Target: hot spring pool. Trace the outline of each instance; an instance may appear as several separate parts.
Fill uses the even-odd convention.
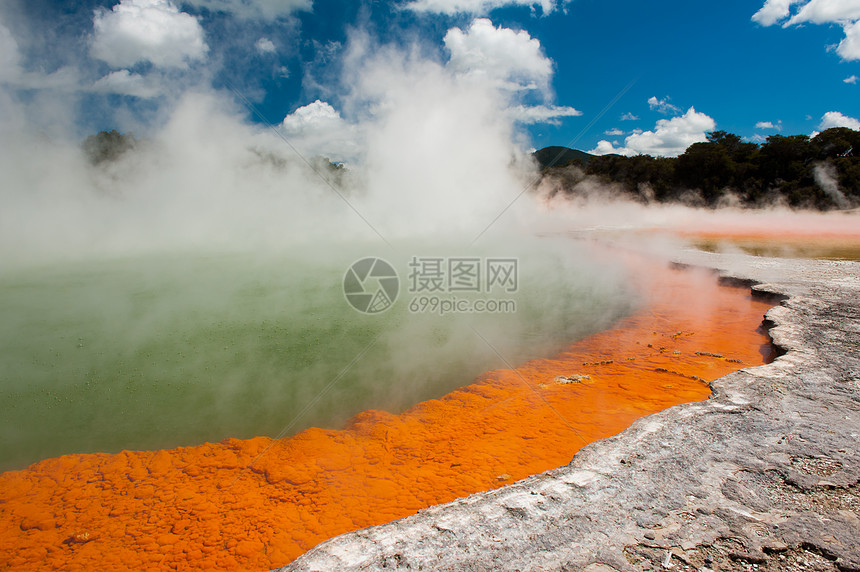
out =
[[[170,448],[209,441],[296,432],[309,426],[336,427],[359,411],[374,408],[394,412],[471,382],[480,372],[548,354],[565,344],[602,329],[631,310],[636,301],[621,269],[604,265],[586,253],[584,245],[538,241],[503,251],[519,261],[519,288],[506,297],[516,302],[516,313],[410,313],[407,266],[412,254],[383,254],[396,268],[401,279],[401,295],[389,311],[375,315],[361,314],[347,304],[341,286],[348,265],[367,252],[358,248],[329,249],[322,255],[283,253],[188,253],[21,265],[4,269],[0,277],[0,470],[19,468],[37,460],[68,453]],[[432,255],[445,255],[444,250],[423,248]]]

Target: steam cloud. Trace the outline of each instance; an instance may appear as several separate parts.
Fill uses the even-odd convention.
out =
[[[0,284],[10,319],[0,330],[9,364],[4,404],[19,404],[17,426],[3,428],[10,444],[0,466],[16,466],[61,452],[163,447],[233,436],[275,435],[344,368],[343,393],[328,395],[294,427],[342,421],[358,407],[401,408],[470,382],[481,370],[506,365],[471,328],[476,328],[512,363],[553,350],[562,342],[601,329],[631,308],[624,272],[595,260],[565,240],[534,239],[545,206],[528,189],[537,173],[517,118],[549,119],[578,112],[554,105],[548,88],[552,66],[535,39],[480,19],[451,34],[446,53],[435,53],[421,46],[381,45],[367,33],[354,30],[342,53],[337,97],[315,99],[270,126],[251,122],[244,94],[206,86],[206,68],[212,53],[196,24],[166,1],[125,0],[114,9],[96,14],[100,26],[87,41],[87,53],[102,60],[111,70],[87,84],[83,66],[68,64],[75,89],[153,97],[153,107],[112,109],[119,131],[135,131],[135,146],[113,159],[93,164],[80,144],[83,136],[74,118],[81,100],[67,89],[29,99],[19,92],[27,72],[19,65],[0,92],[3,128],[0,138],[0,167],[6,179],[0,191]],[[339,288],[345,269],[358,258],[377,254],[399,265],[413,256],[464,256],[514,256],[522,262],[522,290],[515,315],[410,316],[402,302],[380,321],[357,315],[346,303]],[[167,18],[174,27],[131,52],[112,49],[135,35],[133,12],[150,19]],[[0,36],[5,61],[22,62],[18,48],[5,32]],[[163,53],[182,36],[198,47]],[[42,390],[67,404],[51,412]],[[353,366],[349,364],[375,338],[374,350]],[[83,437],[57,426],[82,427]],[[326,158],[345,162],[346,170],[330,164]],[[482,57],[497,50],[506,57]]]
[[[18,93],[24,76],[15,39],[5,26],[0,28],[7,81],[0,97],[4,121],[1,165],[6,177],[0,235],[6,260],[50,253],[112,252],[183,247],[259,248],[328,237],[393,238],[431,232],[479,234],[525,189],[536,174],[519,124],[579,114],[575,109],[552,105],[548,87],[553,68],[536,39],[478,18],[466,29],[452,28],[445,37],[447,55],[423,56],[427,49],[377,45],[369,35],[354,31],[344,52],[338,109],[322,98],[296,109],[273,131],[245,119],[250,113],[233,93],[199,84],[182,88],[171,69],[185,69],[207,59],[208,47],[197,20],[165,0],[124,0],[111,9],[96,12],[88,52],[115,69],[93,83],[90,91],[158,98],[156,112],[147,118],[131,112],[120,113],[119,130],[139,133],[140,144],[114,161],[92,166],[79,148],[80,132],[74,126],[75,98],[49,97],[29,101]],[[510,225],[534,205],[518,200],[498,226]],[[348,174],[332,173],[318,157],[347,162]],[[165,23],[157,37],[140,34],[154,21]],[[149,72],[138,72],[140,62],[152,64]]]
[[[852,204],[839,188],[838,183],[838,174],[834,166],[828,163],[821,163],[814,166],[814,178],[819,186],[834,202],[838,208],[843,209],[851,208]]]
[[[523,280],[534,293],[504,327],[482,316],[437,325],[402,319],[380,338],[385,363],[367,376],[377,380],[381,371],[399,384],[376,392],[395,394],[401,407],[427,388],[410,392],[419,374],[442,376],[437,363],[472,364],[479,348],[492,355],[468,327],[481,328],[504,355],[525,359],[517,350],[525,345],[536,352],[601,327],[631,308],[630,289],[623,271],[594,260],[565,238],[573,230],[702,227],[703,211],[678,207],[650,207],[614,199],[604,186],[593,185],[590,202],[564,201],[544,188],[531,192],[538,175],[521,124],[579,114],[576,109],[554,105],[550,88],[553,66],[536,39],[481,18],[446,33],[444,54],[422,45],[381,45],[368,33],[352,30],[329,97],[317,96],[269,126],[249,121],[249,103],[238,90],[212,88],[214,48],[200,32],[199,22],[166,0],[125,0],[95,15],[93,33],[76,47],[101,62],[98,67],[56,56],[52,72],[31,71],[23,54],[25,41],[0,22],[0,169],[5,179],[0,191],[0,271],[18,295],[32,275],[57,288],[49,323],[63,323],[65,305],[100,310],[105,326],[92,336],[109,343],[105,332],[120,332],[129,339],[128,360],[136,359],[138,347],[167,347],[161,332],[180,317],[204,320],[209,338],[198,344],[173,336],[190,347],[231,347],[224,363],[238,371],[214,401],[227,408],[245,388],[243,370],[271,379],[293,363],[253,366],[259,348],[231,345],[234,332],[262,327],[245,317],[278,313],[264,304],[248,311],[249,298],[292,309],[277,315],[308,338],[341,330],[344,323],[331,309],[343,271],[354,259],[375,254],[401,261],[411,255],[462,255],[469,252],[518,257],[523,263]],[[105,110],[119,130],[136,132],[136,146],[112,160],[93,164],[82,149],[78,112],[92,94],[131,94],[145,102]],[[669,152],[700,139],[714,121],[691,108],[682,116],[658,121],[654,131],[631,134],[624,143],[629,150]],[[193,4],[234,13],[248,20],[271,21],[309,7],[306,1],[247,3],[228,0],[194,0]],[[419,1],[411,9],[479,12],[496,3]],[[206,255],[238,255],[241,277],[209,267]],[[264,57],[278,46],[255,33],[248,43],[256,57]],[[248,399],[258,404],[289,390],[273,382]],[[140,36],[138,25],[155,20],[169,22],[159,37]],[[41,332],[51,344],[70,344],[78,332]],[[134,270],[119,276],[92,262],[105,259]],[[18,312],[19,326],[39,330],[31,312]],[[821,167],[818,182],[838,193],[831,173]],[[294,388],[294,403],[305,404],[316,394]],[[284,342],[280,322],[266,325],[276,343]],[[713,214],[715,225],[741,218],[741,214]],[[283,427],[282,411],[268,411],[276,429]],[[194,372],[206,367],[212,356],[196,356]],[[0,333],[11,340],[22,330],[12,324]],[[321,360],[297,371],[311,379]],[[521,1],[550,10],[561,3]],[[561,240],[535,239],[535,234],[563,236]],[[171,260],[169,273],[158,267],[160,259]],[[676,246],[659,239],[655,247],[668,250]],[[86,371],[83,340],[77,358]],[[35,312],[45,305],[24,296]],[[460,353],[438,358],[428,350]],[[336,287],[322,293],[318,279]],[[326,158],[347,164],[344,170],[330,164]],[[283,284],[285,292],[273,293],[271,285]],[[132,289],[132,301],[116,292]],[[35,390],[22,384],[19,397]],[[160,306],[149,297],[168,296]]]

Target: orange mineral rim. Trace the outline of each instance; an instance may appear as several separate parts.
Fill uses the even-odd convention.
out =
[[[644,308],[607,330],[570,345],[556,356],[485,373],[469,385],[395,415],[381,411],[364,411],[339,430],[309,429],[279,441],[263,437],[157,451],[126,451],[116,454],[67,455],[39,462],[26,469],[0,474],[0,567],[22,570],[112,570],[271,569],[288,563],[318,543],[339,534],[406,516],[422,508],[499,486],[565,464],[587,443],[618,433],[640,417],[682,403],[707,399],[711,391],[707,382],[739,368],[759,365],[773,358],[768,336],[759,326],[770,303],[752,298],[749,288],[719,285],[712,272],[674,269],[652,263],[637,273],[650,299]]]

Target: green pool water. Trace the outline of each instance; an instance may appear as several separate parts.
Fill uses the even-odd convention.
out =
[[[535,249],[519,252],[519,288],[503,298],[516,301],[516,313],[416,314],[408,309],[408,256],[388,255],[401,277],[401,296],[389,310],[376,316],[359,313],[347,304],[342,289],[344,272],[359,254],[337,248],[323,256],[290,253],[166,254],[4,267],[0,276],[0,471],[22,467],[37,460],[66,453],[165,448],[233,437],[290,434],[309,426],[337,427],[360,410],[375,408],[396,412],[471,382],[480,372],[545,355],[574,340],[604,328],[631,309],[633,302],[622,275],[568,249],[562,254]]]

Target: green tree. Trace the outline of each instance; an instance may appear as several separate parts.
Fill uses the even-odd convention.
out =
[[[815,136],[811,141],[811,145],[815,149],[818,159],[824,159],[842,157],[860,157],[860,131],[855,131],[851,129],[843,127],[829,128]]]
[[[738,136],[724,131],[715,131],[706,134],[708,141],[713,144],[724,150],[736,165],[749,162],[759,149],[755,143],[745,142]]]
[[[763,205],[780,197],[794,207],[827,209],[836,205],[833,196],[822,188],[821,162],[825,162],[832,166],[840,192],[855,204],[860,204],[860,132],[845,128],[833,128],[822,132],[812,139],[804,135],[785,136],[773,135],[761,146],[742,140],[739,136],[723,131],[707,133],[707,141],[693,144],[678,158],[656,158],[645,155],[630,157],[607,155],[592,158],[586,167],[586,173],[607,182],[619,183],[628,194],[641,200],[669,201],[679,199],[686,190],[697,189],[708,204],[715,205],[726,190],[734,191],[747,205]],[[646,184],[652,190],[646,192]]]
[[[691,145],[683,154],[678,157],[675,171],[678,184],[689,189],[700,189],[703,197],[708,204],[712,204],[718,199],[722,192],[734,179],[735,164],[728,152],[724,147],[709,141]]]
[[[809,180],[811,171],[809,164],[815,155],[815,151],[808,136],[804,135],[784,136],[774,135],[767,138],[766,142],[760,147],[759,172],[763,180],[777,183],[781,181],[798,181],[805,178]]]
[[[113,161],[129,150],[135,147],[136,141],[132,133],[124,134],[120,133],[115,130],[109,132],[103,131],[95,135],[88,136],[82,143],[82,147],[92,165],[97,165],[106,161]]]

